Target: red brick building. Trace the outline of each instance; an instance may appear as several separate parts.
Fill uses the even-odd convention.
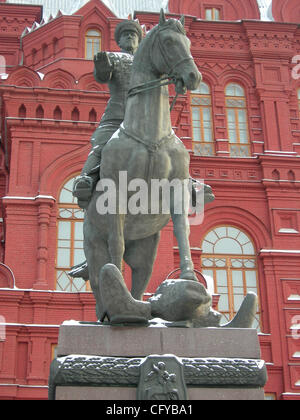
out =
[[[254,290],[259,294],[258,325],[263,358],[267,361],[269,379],[265,390],[269,398],[300,400],[300,65],[300,3],[296,0],[274,0],[267,13],[261,16],[263,1],[199,0],[154,0],[145,3],[144,12],[134,13],[147,30],[157,23],[161,5],[172,15],[186,14],[186,31],[192,43],[192,53],[203,74],[203,82],[199,90],[179,99],[172,115],[173,126],[191,154],[191,176],[203,179],[213,187],[217,199],[206,207],[204,224],[191,227],[191,244],[195,267],[206,275],[208,289],[220,297],[218,308],[227,320],[232,318],[247,291]],[[102,115],[109,97],[108,88],[94,81],[92,56],[97,50],[118,51],[113,36],[117,23],[137,7],[134,1],[123,2],[94,0],[77,2],[61,1],[64,12],[49,9],[49,1],[0,1],[0,97],[1,119],[0,170],[1,217],[0,280],[0,399],[46,399],[49,368],[57,342],[60,323],[67,319],[90,321],[95,320],[93,295],[83,280],[72,281],[67,274],[69,268],[83,259],[82,242],[82,213],[72,198],[72,179],[80,172],[90,148],[89,139]],[[178,266],[179,256],[171,225],[164,229],[149,294]]]

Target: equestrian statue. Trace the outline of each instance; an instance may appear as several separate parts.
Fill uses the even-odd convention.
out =
[[[189,244],[189,196],[186,192],[186,185],[190,178],[189,172],[190,156],[184,145],[174,132],[171,123],[168,85],[174,83],[177,94],[183,94],[188,90],[197,90],[202,78],[190,52],[190,42],[185,33],[184,20],[167,19],[162,10],[159,22],[142,40],[142,30],[136,21],[124,21],[116,28],[116,39],[121,47],[122,53],[100,53],[95,58],[95,79],[102,83],[109,82],[111,99],[99,127],[92,137],[92,149],[81,175],[75,182],[73,194],[78,198],[79,205],[85,209],[84,232],[84,250],[87,262],[73,270],[81,273],[88,268],[88,276],[96,301],[96,315],[101,323],[107,319],[111,324],[128,323],[146,323],[154,317],[160,317],[171,322],[189,321],[192,326],[219,326],[220,315],[211,309],[211,297],[196,277]],[[161,231],[169,222],[171,217],[180,253],[180,280],[162,285],[161,291],[146,302],[143,301],[143,295],[151,278]],[[171,184],[175,179],[181,192],[178,212],[178,196],[173,188],[169,190],[169,212],[161,211],[164,198],[162,192],[156,198],[159,211],[154,213],[150,205],[153,200],[151,187],[154,180],[165,180]],[[129,187],[137,179],[148,185],[149,211],[131,214],[128,204],[134,193]],[[105,192],[102,183],[109,179],[117,189],[115,211],[104,213],[99,212],[98,203]],[[248,294],[237,318],[230,326],[249,326],[254,316],[254,296]],[[123,259],[132,270],[132,292],[128,291],[121,273]],[[209,186],[205,189],[206,202],[214,198]],[[126,174],[125,188],[120,190],[120,174]],[[168,306],[173,309],[165,311]]]

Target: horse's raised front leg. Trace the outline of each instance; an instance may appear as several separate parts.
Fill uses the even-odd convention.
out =
[[[190,232],[190,228],[186,204],[189,201],[186,195],[187,191],[183,188],[182,197],[176,197],[176,194],[171,194],[171,215],[173,223],[174,228],[174,232],[179,248],[180,260],[181,278],[187,280],[193,280],[198,281],[196,276],[194,272],[194,266],[191,255],[189,239]],[[178,204],[178,199],[182,200],[179,206]]]

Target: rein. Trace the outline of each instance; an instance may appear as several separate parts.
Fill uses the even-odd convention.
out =
[[[121,125],[120,130],[123,133],[128,137],[132,139],[138,143],[142,144],[148,149],[149,155],[149,162],[147,170],[147,172],[145,176],[148,181],[149,184],[151,179],[153,169],[154,159],[154,155],[159,149],[163,143],[169,140],[174,137],[174,133],[173,131],[167,136],[162,138],[156,143],[150,143],[150,144],[146,141],[130,133],[124,128]]]
[[[165,76],[165,77],[158,79],[153,80],[137,86],[129,90],[128,94],[128,98],[144,92],[150,91],[150,90],[165,86],[171,85],[176,83],[176,79],[175,77]],[[177,92],[175,99],[174,99],[170,108],[170,111],[172,111],[179,95]]]
[[[163,28],[158,30],[153,41],[153,44],[157,39],[160,53],[164,60],[167,68],[167,74],[158,79],[152,80],[136,86],[132,88],[128,91],[128,98],[161,87],[177,83],[178,78],[174,74],[178,66],[184,62],[193,60],[192,56],[185,57],[181,59],[174,65],[169,62],[167,52],[163,44],[159,35],[161,31],[162,31],[168,28]],[[152,176],[154,161],[154,156],[165,141],[166,142],[175,136],[173,131],[167,136],[153,143],[149,143],[143,139],[140,138],[129,132],[122,125],[119,130],[128,137],[137,142],[145,146],[149,153],[149,161],[145,176],[149,183]],[[170,111],[172,111],[179,95],[177,92],[174,100],[173,100]],[[154,61],[152,55],[153,45],[150,52],[152,64],[154,67]],[[157,73],[159,73],[158,69],[156,68]]]
[[[162,144],[163,143],[168,140],[169,140],[173,137],[174,133],[173,131],[167,136],[161,139],[156,143],[150,143],[150,144],[146,141],[136,136],[131,133],[129,133],[126,129],[121,126],[120,129],[121,132],[135,141],[144,145],[148,150],[151,154],[153,154],[157,152]]]

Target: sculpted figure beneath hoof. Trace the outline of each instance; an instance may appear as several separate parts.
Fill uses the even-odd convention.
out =
[[[166,280],[159,286],[155,294],[146,302],[138,301],[134,299],[128,291],[121,273],[114,265],[108,264],[102,268],[100,275],[100,282],[99,287],[101,298],[104,303],[105,311],[104,316],[106,316],[110,324],[123,324],[141,323],[150,325],[163,324],[168,327],[201,328],[211,327],[218,328],[251,328],[255,319],[258,302],[257,297],[255,293],[249,292],[245,298],[235,317],[228,323],[224,325],[220,324],[221,318],[221,314],[212,309],[211,304],[211,298],[208,294],[204,286],[199,282],[178,279],[174,280]]]

